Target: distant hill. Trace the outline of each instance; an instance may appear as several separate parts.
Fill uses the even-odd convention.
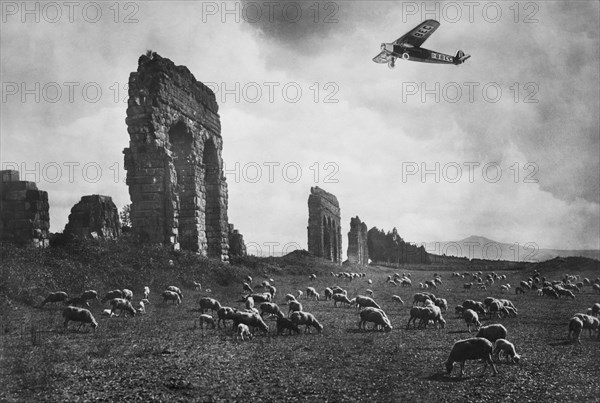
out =
[[[600,260],[600,250],[575,250],[543,249],[534,243],[518,244],[501,243],[481,236],[470,236],[466,238],[458,241],[448,241],[426,242],[425,245],[426,251],[431,254],[461,257],[472,259],[503,260],[512,261],[535,262],[539,262],[552,259],[558,257],[585,257],[593,259]]]

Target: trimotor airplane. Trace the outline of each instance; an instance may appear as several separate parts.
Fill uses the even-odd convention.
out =
[[[443,53],[436,52],[420,47],[426,40],[440,25],[438,21],[430,19],[423,22],[417,26],[412,30],[392,43],[381,43],[381,52],[372,60],[377,63],[387,63],[389,68],[394,68],[396,59],[401,58],[404,60],[432,63],[452,64],[457,65],[464,63],[470,56],[459,50],[455,56],[451,56]]]

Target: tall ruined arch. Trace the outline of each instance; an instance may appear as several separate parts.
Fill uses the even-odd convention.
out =
[[[334,262],[338,262],[339,251],[338,248],[338,235],[337,231],[338,225],[335,220],[332,220],[331,232],[332,236],[332,261]]]
[[[336,263],[341,263],[341,241],[340,210],[337,198],[333,195],[317,187],[312,187],[308,202],[309,211],[308,228],[308,251],[317,257],[321,257]]]
[[[130,139],[129,147],[124,150],[127,179],[131,201],[131,214],[132,228],[142,241],[150,243],[161,243],[227,261],[229,253],[229,226],[227,214],[228,197],[227,184],[223,173],[221,124],[214,92],[196,79],[185,66],[176,66],[171,60],[163,58],[152,51],[138,58],[138,70],[129,76],[129,96],[126,122]]]

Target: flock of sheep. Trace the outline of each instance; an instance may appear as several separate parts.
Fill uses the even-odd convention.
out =
[[[264,318],[275,321],[277,335],[301,333],[300,326],[304,326],[304,333],[311,333],[312,327],[320,334],[324,327],[313,314],[304,310],[301,300],[333,301],[333,308],[343,305],[356,308],[359,315],[358,329],[367,329],[367,323],[373,323],[372,329],[389,332],[393,329],[388,315],[374,299],[374,292],[370,289],[364,290],[367,295],[358,295],[350,299],[346,290],[337,285],[325,288],[322,294],[311,286],[283,296],[288,313],[283,312],[284,308],[276,303],[277,290],[272,278],[254,286],[252,277],[248,276],[243,283],[244,294],[238,301],[243,307],[225,306],[215,299],[207,296],[200,297],[198,301],[200,313],[198,320],[203,329],[210,325],[213,329],[227,326],[227,320],[232,322],[231,330],[236,339],[247,340],[253,338],[257,329],[269,335],[269,328]],[[481,325],[480,318],[486,315],[490,318],[518,316],[517,308],[510,300],[488,297],[481,302],[469,299],[454,308],[458,318],[463,319],[470,334],[472,325],[477,332],[475,337],[458,341],[453,345],[446,364],[447,373],[451,373],[455,362],[460,362],[460,376],[464,373],[465,361],[482,359],[484,363],[484,374],[488,363],[497,374],[494,363],[504,356],[507,361],[518,363],[520,359],[514,344],[507,340],[508,330],[501,324]],[[448,310],[448,301],[424,289],[436,290],[443,283],[441,276],[434,274],[433,279],[418,284],[422,291],[414,294],[406,328],[426,329],[429,324],[442,329],[447,325],[443,316]],[[562,295],[574,298],[573,291],[580,293],[587,284],[595,291],[600,290],[600,277],[593,281],[566,274],[562,280],[548,281],[535,271],[531,278],[522,282],[516,290],[517,294],[526,290],[542,290],[541,295],[549,295],[546,289],[553,290],[557,299]],[[89,309],[89,300],[99,300],[97,291],[88,290],[70,300],[66,292],[51,292],[41,304],[62,302],[68,305],[62,312],[65,329],[71,320],[80,323],[78,330],[88,323],[95,330],[98,324]],[[126,289],[108,291],[99,302],[103,304],[109,302],[111,308],[102,311],[102,315],[112,316],[126,314],[146,313],[150,292],[149,287],[145,287],[135,309],[132,303],[133,291]],[[600,340],[600,303],[596,303],[585,313],[578,313],[569,321],[568,336],[581,344],[580,335],[584,329],[588,329],[590,336],[595,330]],[[452,273],[453,277],[472,276],[472,281],[463,285],[467,290],[476,284],[480,289],[505,280],[507,275],[488,274],[484,280],[481,272],[471,274]],[[183,295],[179,287],[169,286],[161,294],[164,304],[171,302],[177,305],[182,303]],[[412,287],[411,274],[397,274],[387,277],[386,284],[403,287]],[[365,273],[340,273],[330,273],[334,277],[352,280],[365,277]],[[391,299],[394,304],[404,305],[402,298],[394,294]],[[500,292],[504,292],[511,288],[510,284],[500,284]],[[200,283],[194,283],[197,290],[201,289]],[[309,277],[311,281],[317,279],[314,274]],[[373,284],[372,280],[367,280],[367,284]],[[253,289],[260,288],[262,293]]]

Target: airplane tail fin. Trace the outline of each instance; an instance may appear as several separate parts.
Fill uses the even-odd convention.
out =
[[[471,57],[470,55],[465,54],[462,50],[458,50],[458,51],[455,57],[457,60],[457,64],[461,64]]]

